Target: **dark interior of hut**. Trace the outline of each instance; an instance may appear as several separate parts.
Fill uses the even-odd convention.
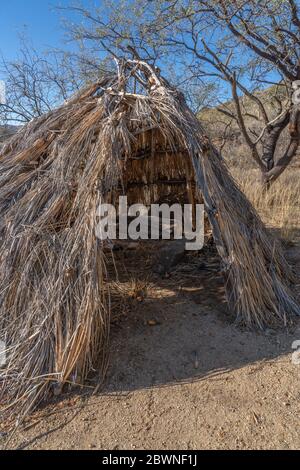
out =
[[[216,277],[220,283],[219,258],[214,245],[212,234],[207,218],[205,216],[205,247],[201,250],[189,252],[185,250],[185,240],[174,240],[174,228],[171,219],[169,240],[162,239],[162,225],[160,220],[160,235],[158,240],[152,240],[149,233],[149,240],[113,240],[107,249],[108,283],[112,297],[112,315],[113,321],[130,311],[133,306],[135,311],[135,302],[143,301],[148,285],[176,284],[178,276],[185,280],[186,286],[195,285],[195,279],[199,278],[197,284],[201,285],[203,276]],[[135,204],[142,204],[150,209],[151,204],[179,204],[183,206],[189,203],[195,210],[195,205],[203,203],[202,195],[196,187],[192,164],[187,152],[181,148],[179,143],[170,142],[156,129],[149,129],[138,135],[132,147],[133,152],[122,160],[123,169],[122,173],[123,177],[115,194],[110,195],[109,202],[118,204],[118,197],[126,195],[128,199],[128,206]],[[132,221],[132,217],[128,217],[128,225]],[[193,220],[196,213],[193,209]]]

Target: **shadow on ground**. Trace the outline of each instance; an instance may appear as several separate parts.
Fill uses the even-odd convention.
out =
[[[127,448],[132,444],[145,448],[165,448],[168,435],[170,449],[188,444],[192,448],[207,448],[215,443],[222,446],[219,430],[226,417],[228,426],[227,447],[257,447],[261,441],[260,414],[264,414],[280,426],[276,435],[281,443],[280,425],[293,430],[294,422],[288,414],[289,408],[282,412],[282,402],[289,393],[296,396],[295,371],[286,355],[292,352],[291,346],[293,341],[300,338],[300,331],[296,324],[289,330],[267,330],[263,332],[248,331],[234,324],[234,318],[226,304],[222,279],[213,253],[203,253],[192,259],[185,259],[166,276],[155,276],[147,257],[139,256],[136,264],[134,252],[124,256],[125,274],[120,273],[118,280],[122,295],[114,299],[118,306],[112,319],[109,368],[103,387],[92,397],[92,389],[86,388],[74,390],[44,406],[33,417],[29,431],[21,431],[12,444],[19,448],[88,448],[96,442],[99,448]],[[266,428],[266,448],[269,434],[274,427],[271,421]],[[91,376],[86,385],[94,387],[98,382]],[[193,433],[201,416],[201,433]],[[240,430],[245,427],[243,441],[240,445]],[[297,438],[291,436],[289,445],[296,445]],[[152,425],[146,424],[153,421],[153,437],[149,433]],[[262,407],[253,412],[254,405]],[[252,418],[248,425],[250,409]]]
[[[289,330],[277,330],[268,329],[264,332],[250,331],[235,325],[232,313],[228,310],[225,298],[222,278],[216,267],[215,256],[202,254],[197,261],[193,261],[193,269],[184,272],[184,262],[166,279],[156,278],[146,298],[132,304],[130,311],[112,326],[109,371],[102,393],[121,391],[129,391],[174,383],[200,380],[208,376],[243,367],[248,364],[264,361],[268,361],[291,351],[291,344],[296,325]],[[143,273],[138,273],[141,278]]]

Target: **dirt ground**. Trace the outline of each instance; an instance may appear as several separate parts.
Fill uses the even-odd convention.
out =
[[[165,450],[188,449],[300,449],[299,423],[300,409],[300,366],[292,363],[292,343],[300,338],[300,323],[284,331],[267,330],[262,333],[252,332],[235,325],[225,302],[221,279],[211,256],[209,262],[199,259],[179,265],[166,277],[153,277],[132,296],[124,312],[113,320],[111,336],[111,350],[108,374],[103,388],[94,397],[88,388],[71,392],[35,413],[10,442],[9,447],[23,449],[161,449]],[[289,256],[293,262],[300,265],[300,251],[298,246],[290,247]],[[2,445],[6,438],[2,434]]]

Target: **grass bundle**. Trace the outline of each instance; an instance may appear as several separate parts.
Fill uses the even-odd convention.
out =
[[[157,151],[161,153],[161,177],[185,177],[187,183],[192,181],[196,200],[203,197],[218,251],[222,261],[228,301],[241,319],[248,325],[261,327],[276,323],[286,323],[291,315],[299,313],[299,309],[289,289],[292,274],[276,242],[272,240],[251,205],[230,176],[222,159],[205,136],[200,123],[189,109],[183,96],[144,62],[125,60],[118,65],[118,72],[90,86],[59,108],[29,123],[0,150],[0,229],[1,249],[0,268],[1,288],[0,311],[0,338],[7,344],[7,363],[0,371],[1,400],[6,412],[18,413],[21,418],[52,393],[58,393],[66,382],[82,383],[91,369],[100,368],[104,376],[106,368],[110,321],[110,301],[107,283],[106,259],[109,255],[95,235],[98,207],[101,202],[114,201],[121,190],[142,177],[135,162],[140,159],[153,183],[159,176]],[[178,156],[172,165],[170,155]],[[147,194],[147,179],[142,179]],[[155,168],[150,166],[155,156]]]

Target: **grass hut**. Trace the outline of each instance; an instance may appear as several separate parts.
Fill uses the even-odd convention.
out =
[[[91,369],[96,367],[105,372],[110,328],[110,304],[109,293],[105,286],[107,279],[106,259],[109,255],[95,235],[98,205],[102,202],[113,202],[119,194],[128,194],[131,201],[148,203],[164,197],[165,187],[182,188],[188,201],[203,200],[221,262],[228,303],[244,323],[252,327],[263,328],[267,325],[286,324],[293,314],[299,314],[299,308],[289,289],[293,276],[281,252],[279,243],[271,238],[255,211],[230,175],[222,158],[207,138],[199,121],[186,104],[184,96],[147,64],[137,60],[124,60],[118,64],[117,72],[88,87],[57,109],[32,121],[25,126],[2,147],[0,155],[0,221],[1,243],[0,275],[1,279],[0,339],[6,343],[6,363],[0,370],[1,401],[6,411],[16,410],[23,415],[67,382],[82,383]]]

